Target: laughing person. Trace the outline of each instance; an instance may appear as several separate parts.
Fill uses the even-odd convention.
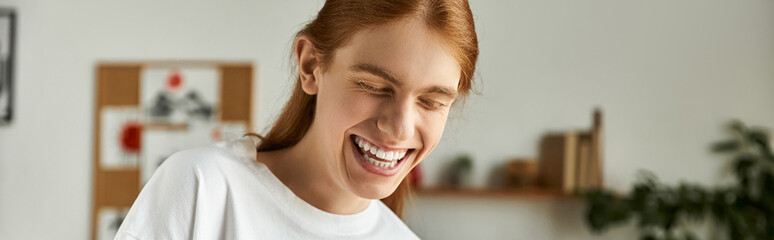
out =
[[[409,190],[406,175],[430,153],[440,140],[451,107],[467,95],[470,90],[478,53],[478,44],[471,12],[466,0],[328,0],[316,17],[295,35],[294,55],[298,77],[292,95],[268,134],[261,136],[256,134],[237,141],[227,141],[176,153],[163,163],[141,192],[119,230],[117,239],[419,239],[401,220],[404,197]]]

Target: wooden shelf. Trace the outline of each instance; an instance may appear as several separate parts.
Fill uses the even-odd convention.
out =
[[[176,123],[156,122],[145,122],[147,123],[143,123],[143,128],[146,130],[167,130],[180,131],[184,131],[188,129],[188,124],[186,123]]]
[[[582,200],[581,196],[567,194],[557,190],[534,188],[508,189],[502,188],[475,188],[465,187],[461,188],[445,187],[428,187],[415,190],[417,196],[422,197],[443,197],[466,198],[509,198],[531,200],[565,200],[578,201]]]

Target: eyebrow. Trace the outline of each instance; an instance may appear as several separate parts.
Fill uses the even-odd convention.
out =
[[[396,77],[389,71],[385,69],[378,66],[366,63],[359,63],[349,67],[350,70],[358,72],[367,72],[372,74],[383,78],[389,81],[398,86],[402,86],[402,82],[398,81]]]
[[[348,70],[359,72],[367,72],[380,77],[390,82],[399,87],[402,86],[402,82],[397,79],[389,70],[383,68],[372,64],[364,63],[358,63],[360,64],[351,65]],[[440,94],[453,99],[457,97],[457,91],[453,89],[446,87],[436,86],[432,86],[423,89],[419,92],[426,93],[435,93]]]

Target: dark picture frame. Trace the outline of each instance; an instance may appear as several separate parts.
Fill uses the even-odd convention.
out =
[[[13,116],[13,93],[14,69],[16,32],[16,13],[14,9],[8,8],[0,8],[0,125],[10,124]]]

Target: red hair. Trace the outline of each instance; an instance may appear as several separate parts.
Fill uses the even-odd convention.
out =
[[[310,22],[294,36],[296,40],[301,36],[308,37],[323,67],[331,63],[334,51],[344,45],[355,33],[372,26],[389,23],[411,18],[421,19],[436,34],[444,40],[447,48],[460,65],[461,73],[457,89],[460,97],[464,97],[470,92],[478,54],[478,46],[473,17],[467,0],[327,0],[315,19]],[[301,87],[300,78],[297,77],[295,86],[290,98],[268,134],[264,137],[254,134],[248,134],[261,138],[261,142],[257,147],[257,151],[270,151],[290,147],[298,143],[307,132],[315,116],[316,96],[306,94]],[[405,199],[410,191],[409,180],[407,176],[392,194],[382,200],[397,216],[401,217]]]

